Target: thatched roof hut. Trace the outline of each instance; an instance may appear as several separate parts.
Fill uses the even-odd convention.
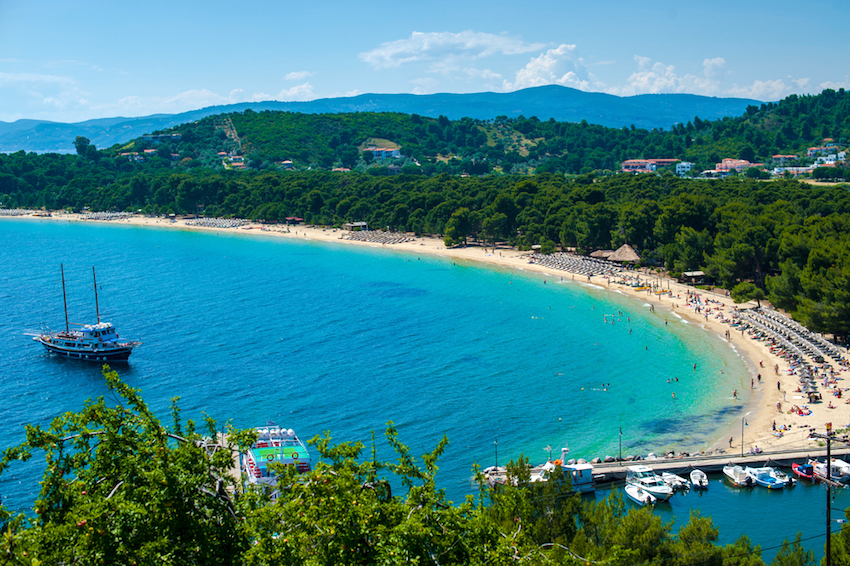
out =
[[[609,261],[624,262],[622,263],[636,262],[640,261],[640,257],[634,249],[629,244],[625,244],[607,258]]]
[[[615,252],[612,250],[598,250],[591,253],[590,257],[602,259],[606,259]]]

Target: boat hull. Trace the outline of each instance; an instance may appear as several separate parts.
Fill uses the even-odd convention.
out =
[[[48,352],[64,358],[77,359],[84,361],[101,362],[123,362],[128,361],[129,357],[132,352],[133,346],[120,347],[111,349],[107,351],[84,351],[59,347],[36,336],[36,341],[42,344]]]

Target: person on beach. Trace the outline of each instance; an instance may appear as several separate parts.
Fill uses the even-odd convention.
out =
[[[732,447],[733,437],[730,437],[729,441],[729,445],[730,449]]]
[[[737,399],[737,390],[734,390],[733,393],[733,399]]]

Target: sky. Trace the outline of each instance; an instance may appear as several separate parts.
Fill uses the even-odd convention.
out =
[[[651,93],[684,93],[774,101],[792,94],[816,94],[827,88],[850,88],[850,44],[846,37],[850,8],[848,0],[777,1],[560,0],[510,1],[341,2],[178,0],[114,1],[0,0],[0,122],[27,119],[77,122],[95,118],[177,113],[213,105],[266,100],[299,101],[373,93],[440,93],[505,92],[551,84],[623,96]]]

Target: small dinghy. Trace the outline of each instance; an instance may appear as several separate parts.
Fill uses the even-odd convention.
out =
[[[690,480],[692,485],[695,490],[707,490],[709,485],[709,481],[707,476],[703,470],[695,469],[690,472]]]
[[[625,484],[624,490],[627,496],[638,505],[645,506],[648,504],[654,504],[658,499],[640,487],[634,484]]]
[[[675,491],[681,491],[690,489],[690,483],[684,478],[678,475],[668,472],[662,472],[661,477],[663,482],[670,487]]]

